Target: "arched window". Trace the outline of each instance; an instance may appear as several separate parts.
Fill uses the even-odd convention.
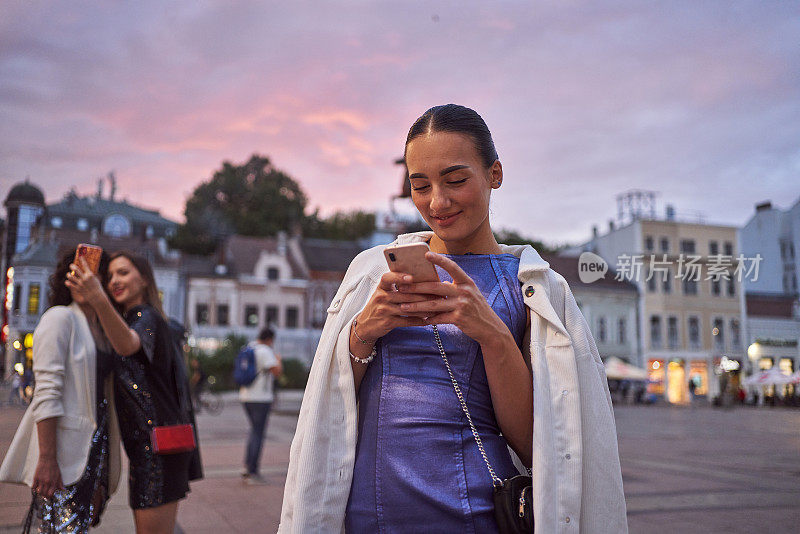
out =
[[[127,218],[118,214],[112,214],[103,221],[103,234],[113,237],[126,237],[131,235],[131,224]]]

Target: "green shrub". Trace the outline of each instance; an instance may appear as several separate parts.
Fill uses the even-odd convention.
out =
[[[236,356],[241,348],[249,341],[246,337],[229,334],[217,349],[211,353],[206,353],[194,349],[190,351],[190,358],[199,360],[202,367],[208,377],[208,382],[209,386],[212,391],[221,391],[239,389],[233,380],[233,369]]]
[[[280,387],[286,389],[305,389],[309,374],[308,370],[303,362],[297,359],[291,358],[282,360],[283,372],[278,382]]]

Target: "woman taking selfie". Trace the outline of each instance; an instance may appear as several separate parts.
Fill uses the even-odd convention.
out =
[[[68,277],[68,286],[84,296],[98,314],[103,329],[117,355],[115,359],[115,395],[123,443],[129,459],[129,499],[138,533],[173,533],[175,526],[178,502],[189,492],[189,481],[200,478],[197,449],[169,454],[158,454],[150,433],[154,428],[194,422],[184,366],[162,310],[152,269],[145,259],[127,252],[119,252],[112,255],[109,262],[107,288],[113,300],[112,304],[97,277],[78,266],[73,266],[75,273]]]
[[[68,532],[81,533],[98,524],[107,500],[117,487],[120,468],[119,434],[113,402],[113,386],[110,373],[113,364],[109,346],[100,328],[95,312],[82,295],[67,288],[65,284],[74,254],[69,253],[61,259],[49,281],[48,309],[42,316],[34,332],[33,353],[33,367],[36,383],[33,399],[22,420],[0,470],[0,480],[28,485],[32,488],[33,501],[22,532]],[[104,253],[99,264],[99,277],[105,277],[108,259]]]
[[[312,531],[384,532],[429,530],[435,532],[526,532],[565,532],[618,533],[627,531],[614,420],[604,370],[591,334],[563,277],[554,272],[532,247],[497,244],[488,219],[491,191],[501,186],[504,174],[488,128],[477,112],[459,105],[432,107],[412,125],[407,138],[405,154],[414,205],[433,231],[402,235],[390,247],[426,242],[431,250],[419,259],[434,264],[440,281],[424,281],[386,264],[402,250],[380,246],[363,252],[353,261],[332,304],[313,363],[292,447],[279,531],[296,533]],[[532,469],[533,481],[519,476],[521,464]]]

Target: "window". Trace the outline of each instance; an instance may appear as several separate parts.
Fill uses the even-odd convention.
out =
[[[627,342],[626,337],[626,323],[625,318],[622,317],[618,319],[618,340],[619,344],[624,344]]]
[[[667,267],[666,272],[663,279],[662,284],[663,293],[670,294],[672,289],[671,284],[672,277],[671,272]]]
[[[276,326],[278,322],[278,307],[273,305],[268,305],[265,309],[265,326]]]
[[[14,253],[18,253],[24,251],[30,243],[31,234],[31,230],[42,211],[42,208],[24,205],[19,207],[17,223],[17,233]]]
[[[688,254],[695,254],[695,241],[690,239],[685,239],[680,241],[680,252]]]
[[[246,305],[244,309],[244,324],[249,327],[254,327],[258,326],[258,307],[254,305]]]
[[[118,214],[112,214],[106,218],[103,222],[102,230],[103,234],[113,237],[127,237],[131,235],[131,222],[125,217]]]
[[[720,350],[724,349],[724,337],[723,326],[724,324],[722,318],[716,318],[713,323],[712,334],[714,342],[714,348]]]
[[[652,293],[656,292],[657,288],[657,274],[654,272],[652,267],[648,267],[648,275],[649,279],[647,281],[647,288],[648,292]]]
[[[650,326],[651,348],[661,348],[662,342],[661,322],[659,316],[652,316],[650,320]]]
[[[719,279],[716,279],[711,281],[711,289],[712,295],[716,296],[720,296],[721,294],[721,283]]]
[[[229,306],[226,304],[218,304],[217,307],[217,325],[221,326],[225,326],[229,325]]]
[[[662,237],[660,241],[660,248],[661,252],[666,253],[670,252],[669,251],[669,242],[668,238],[666,238]]]
[[[276,267],[269,267],[267,271],[267,276],[268,280],[278,280],[279,278],[279,269]]]
[[[732,242],[727,242],[727,240],[724,244],[724,254],[730,256],[734,255],[733,254],[733,246]]]
[[[679,348],[678,322],[677,317],[672,316],[668,318],[668,323],[667,328],[669,348],[673,350]]]
[[[79,231],[87,231],[89,227],[88,220],[84,218],[78,218],[76,226]]]
[[[152,225],[147,225],[145,231],[145,236],[147,239],[151,239],[153,237],[154,233],[154,229]]]
[[[598,342],[605,343],[607,339],[606,325],[606,321],[604,317],[600,317],[598,320],[597,332],[598,334]]]
[[[718,242],[716,241],[710,241],[709,244],[709,255],[715,255],[719,254],[719,249]]]
[[[689,342],[690,348],[695,349],[700,348],[700,333],[699,318],[694,316],[688,318],[688,332]]]
[[[324,325],[326,314],[326,301],[324,292],[320,290],[315,293],[313,300],[313,327],[320,327]]]
[[[27,314],[33,316],[38,315],[39,310],[40,294],[40,284],[36,283],[30,283],[28,290]]]
[[[651,236],[647,236],[645,239],[645,247],[646,251],[654,251],[654,238]]]
[[[62,227],[63,225],[63,221],[61,217],[55,216],[56,217],[52,217],[50,222],[52,227],[57,229]]]
[[[299,326],[298,321],[299,317],[298,308],[293,306],[288,306],[286,309],[286,328],[296,328]]]
[[[698,295],[698,281],[691,278],[684,278],[682,283],[684,295]]]
[[[14,293],[13,294],[12,309],[17,315],[20,310],[20,305],[22,288],[22,284],[15,284],[13,289]]]
[[[209,324],[209,309],[207,304],[196,304],[195,309],[195,323],[198,325],[205,325]]]
[[[732,297],[736,295],[736,287],[735,280],[732,276],[727,281],[726,283],[727,287],[727,293],[729,297]]]
[[[738,319],[730,319],[730,328],[731,344],[734,349],[741,349],[740,330],[740,325]]]

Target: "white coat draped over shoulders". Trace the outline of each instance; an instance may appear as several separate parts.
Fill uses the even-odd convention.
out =
[[[604,368],[589,328],[564,278],[553,270],[532,247],[500,245],[503,251],[520,257],[519,278],[524,301],[531,312],[530,347],[534,388],[533,462],[534,514],[537,534],[561,533],[612,534],[627,532],[626,512],[613,411]],[[356,397],[349,354],[349,336],[351,321],[364,308],[383,274],[388,271],[382,251],[383,245],[362,252],[353,260],[330,307],[310,372],[291,449],[279,533],[343,532],[345,512],[353,474],[357,434]],[[394,244],[428,241],[432,232],[400,235]]]
[[[68,306],[53,306],[43,314],[34,332],[33,341],[33,366],[35,385],[33,398],[21,421],[0,469],[0,481],[31,486],[39,456],[38,437],[36,423],[44,419],[57,418],[56,448],[58,464],[64,486],[76,483],[85,470],[91,445],[91,439],[96,427],[96,387],[104,387],[109,404],[109,490],[112,494],[117,487],[120,471],[119,431],[114,404],[112,376],[108,376],[104,384],[96,384],[96,347],[88,321],[78,305],[74,302]]]

